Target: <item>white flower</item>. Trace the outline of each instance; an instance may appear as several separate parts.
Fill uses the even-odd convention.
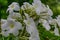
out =
[[[29,40],[40,40],[38,31],[35,24],[33,19],[28,16],[29,15],[25,13],[25,15],[27,19],[25,20],[24,21],[25,25],[26,23],[26,29],[27,31],[30,35]]]
[[[52,10],[50,9],[48,5],[47,6],[47,10],[49,15],[52,16],[53,14]]]
[[[19,4],[17,2],[13,2],[12,4],[8,6],[10,8],[7,9],[7,13],[9,10],[9,13],[13,12],[13,10],[18,11],[20,10]]]
[[[59,36],[59,31],[57,27],[55,27],[54,31],[55,35]]]
[[[15,36],[17,36],[19,34],[18,30],[22,29],[22,24],[19,22],[14,21],[16,20],[10,19],[8,20],[6,20],[8,21],[1,26],[2,31],[2,35],[5,36],[9,36],[9,33],[11,33]]]
[[[46,10],[46,8],[44,4],[42,4],[40,0],[33,0],[33,4],[32,4],[35,8],[35,10],[38,16],[39,15],[40,15],[41,12],[45,12]]]
[[[58,15],[57,19],[57,23],[60,28],[60,15]]]

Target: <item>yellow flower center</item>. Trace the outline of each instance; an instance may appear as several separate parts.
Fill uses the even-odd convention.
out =
[[[14,25],[12,24],[10,24],[10,28],[14,28]]]
[[[28,21],[27,23],[29,26],[30,22],[30,21]]]

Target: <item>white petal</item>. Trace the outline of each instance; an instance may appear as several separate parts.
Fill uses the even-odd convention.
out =
[[[14,25],[15,28],[19,30],[20,29],[22,29],[22,24],[19,22],[15,22]]]
[[[41,1],[39,0],[33,0],[34,2],[35,3]]]
[[[32,0],[34,1],[33,6],[36,7],[35,10],[38,16],[39,15],[40,15],[41,12],[45,12],[46,10],[46,8],[44,4],[42,4],[40,0]]]
[[[13,35],[16,36],[20,33],[19,32],[18,30],[14,30]]]
[[[12,4],[7,7],[10,7],[6,10],[9,11],[10,14],[13,10],[18,11],[20,10],[19,4],[17,2],[13,2]]]
[[[1,19],[1,24],[3,24],[7,22],[7,20],[3,19]]]
[[[9,32],[7,31],[2,31],[2,35],[6,37],[10,36],[9,35]]]
[[[14,10],[19,11],[20,9],[19,5],[14,5]]]
[[[48,5],[47,4],[48,13],[51,17],[53,14],[52,10],[50,9]]]
[[[31,39],[36,40],[40,40],[38,31],[36,27],[32,26],[27,26],[29,27],[26,27],[27,32],[31,35],[30,36],[29,40],[33,40]]]
[[[40,6],[41,5],[41,1],[39,0],[33,0],[34,3],[32,4],[35,5]]]
[[[16,13],[14,12],[10,14],[9,15],[7,19],[15,19],[22,18],[20,13]]]
[[[15,36],[17,36],[19,34],[18,29],[14,28],[12,29],[11,30],[10,28],[9,33],[11,33]]]
[[[34,20],[31,18],[29,18],[28,14],[25,16],[28,16],[28,18],[26,17],[28,19],[24,20],[24,22],[26,25],[26,30],[30,35],[30,36],[29,40],[30,40],[34,39],[32,40],[40,40],[38,31],[35,24]],[[30,38],[32,37],[32,39]]]
[[[60,15],[58,15],[57,19],[57,23],[60,28]]]
[[[3,23],[5,24],[1,25],[1,29],[4,30],[8,30],[9,28],[9,23],[5,22],[7,23]]]
[[[13,9],[9,8],[8,8],[6,12],[7,13],[8,11],[10,15],[11,14],[13,13]]]
[[[21,17],[20,13],[14,13],[12,17],[18,18],[22,18]]]
[[[40,40],[38,31],[36,27],[32,26],[27,26],[26,28],[27,32],[31,35],[30,36],[29,40]]]
[[[37,15],[40,15],[40,9],[38,7],[36,10]]]
[[[42,25],[43,25],[44,28],[49,31],[50,30],[50,26],[48,22],[45,20],[44,20]]]
[[[59,31],[57,27],[55,27],[54,31],[55,35],[59,36]]]
[[[31,17],[26,13],[24,13],[26,17],[26,19],[29,19]]]

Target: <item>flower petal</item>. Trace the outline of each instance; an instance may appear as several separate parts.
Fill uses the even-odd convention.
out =
[[[49,31],[50,30],[50,26],[48,22],[45,20],[44,20],[42,25],[43,25],[44,28]]]
[[[57,27],[55,27],[54,31],[55,35],[59,36],[59,32]]]

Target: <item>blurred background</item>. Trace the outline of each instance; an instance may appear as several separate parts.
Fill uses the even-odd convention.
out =
[[[2,18],[6,19],[8,15],[8,13],[6,13],[6,11],[8,7],[8,5],[9,5],[13,2],[17,2],[21,5],[20,6],[24,3],[22,2],[29,2],[30,4],[34,1],[32,0],[0,0],[0,15],[1,17],[0,18]],[[49,6],[53,12],[54,15],[51,17],[56,18],[57,15],[60,15],[60,0],[42,0],[40,1],[46,5],[50,5]],[[40,36],[41,40],[60,40],[60,37],[56,36],[53,34],[47,31],[43,28],[42,27],[38,27],[40,34]],[[40,24],[40,26],[41,26],[41,25]],[[60,31],[60,30],[59,29],[59,31]]]

